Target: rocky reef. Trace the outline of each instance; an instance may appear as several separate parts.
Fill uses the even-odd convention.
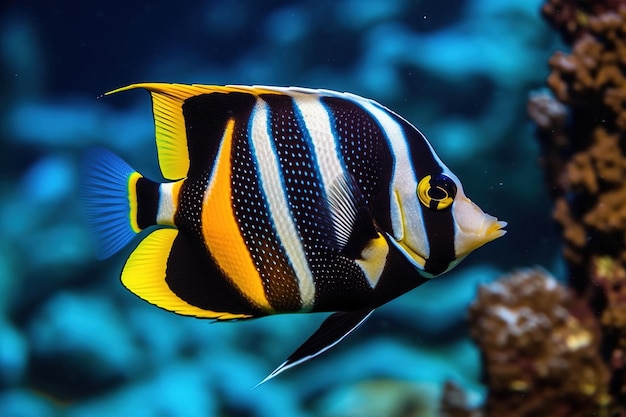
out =
[[[626,416],[626,1],[549,0],[542,6],[543,15],[571,49],[567,52],[555,52],[549,60],[548,91],[533,93],[528,101],[528,113],[535,124],[548,191],[553,201],[553,218],[562,234],[563,256],[566,262],[565,283],[559,284],[541,269],[516,271],[481,289],[470,311],[471,333],[480,348],[484,363],[484,379],[489,389],[484,407],[468,411],[452,388],[448,388],[447,407],[451,415],[522,416]]]

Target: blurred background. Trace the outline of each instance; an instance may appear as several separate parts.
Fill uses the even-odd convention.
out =
[[[480,285],[514,268],[541,265],[560,276],[559,250],[532,127],[525,114],[528,92],[542,88],[548,71],[546,60],[560,44],[539,16],[540,0],[419,0],[187,1],[88,2],[58,1],[5,2],[0,11],[0,415],[5,417],[196,416],[294,417],[437,416],[443,384],[452,380],[468,392],[470,402],[479,405],[484,397],[479,353],[467,334],[466,311]],[[249,322],[215,324],[167,313],[136,298],[119,284],[119,272],[132,246],[107,261],[97,261],[80,215],[77,197],[80,155],[88,146],[101,145],[111,149],[146,175],[159,180],[149,95],[136,91],[102,98],[104,91],[141,81],[219,84],[262,84],[306,86],[348,91],[374,99],[403,115],[425,133],[444,162],[459,176],[468,195],[485,211],[509,222],[507,236],[471,254],[458,268],[379,309],[362,328],[337,347],[313,361],[288,372],[255,390],[250,389],[288,356],[322,321],[325,315],[271,317]]]

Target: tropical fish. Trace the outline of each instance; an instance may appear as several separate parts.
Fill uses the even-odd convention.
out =
[[[282,313],[333,312],[315,333],[262,382],[331,348],[362,324],[376,308],[452,268],[473,250],[505,234],[506,223],[486,214],[465,195],[460,181],[441,161],[423,134],[406,120],[377,102],[348,93],[292,87],[187,85],[142,82],[106,93],[110,94],[142,87],[151,93],[159,165],[166,182],[156,182],[144,177],[115,155],[101,148],[86,152],[83,192],[88,228],[97,240],[97,255],[103,259],[125,247],[138,233],[143,236],[126,261],[120,278],[124,286],[144,300],[178,314],[218,320],[242,320]]]

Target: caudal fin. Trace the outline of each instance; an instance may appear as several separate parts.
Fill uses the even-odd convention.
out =
[[[96,245],[96,254],[98,258],[103,259],[113,255],[126,245],[142,230],[137,223],[137,197],[136,184],[141,175],[120,158],[111,152],[101,148],[92,148],[85,152],[82,163],[82,181],[80,193],[84,210],[86,225]]]

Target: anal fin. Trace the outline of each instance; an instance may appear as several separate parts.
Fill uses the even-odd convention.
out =
[[[136,295],[150,303],[164,309],[178,314],[218,320],[237,320],[251,318],[260,314],[239,295],[212,266],[207,253],[200,250],[184,235],[174,228],[161,228],[153,231],[142,240],[126,261],[121,278],[123,285]]]
[[[366,308],[354,311],[344,312],[338,312],[331,315],[321,324],[319,328],[278,367],[257,385],[256,384],[255,388],[273,378],[284,371],[300,364],[319,355],[337,344],[355,330],[371,315],[374,310]]]

